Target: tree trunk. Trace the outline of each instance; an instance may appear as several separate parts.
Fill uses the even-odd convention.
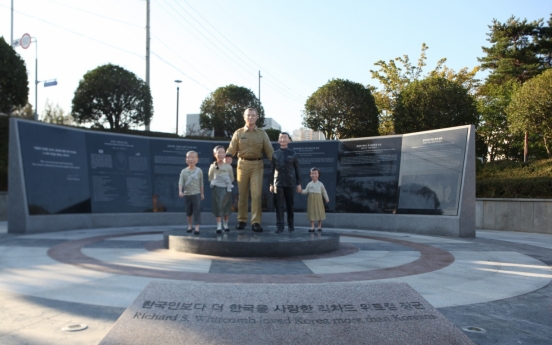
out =
[[[528,133],[526,130],[524,140],[524,162],[526,163],[528,160]]]
[[[548,144],[546,136],[543,136],[544,143],[548,157],[548,158],[552,158],[551,153],[549,148],[549,144]]]

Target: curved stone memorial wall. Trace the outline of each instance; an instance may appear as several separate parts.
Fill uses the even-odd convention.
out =
[[[12,233],[32,233],[84,228],[184,224],[183,199],[178,197],[178,177],[185,164],[185,153],[192,150],[199,152],[198,166],[202,169],[206,181],[209,166],[213,161],[212,148],[217,145],[227,146],[229,142],[155,138],[94,131],[12,118],[10,124],[9,189],[10,201],[8,231]],[[324,228],[336,227],[408,232],[457,237],[471,237],[475,235],[475,133],[473,125],[402,135],[331,141],[314,141],[292,142],[289,147],[298,152],[303,188],[309,181],[310,167],[318,167],[330,198]],[[262,201],[263,205],[263,226],[275,223],[273,200],[268,188],[270,176],[269,162],[266,158]],[[295,198],[296,226],[306,226],[306,197],[298,194]],[[214,223],[211,212],[211,191],[206,182],[202,206],[204,223]],[[238,187],[233,189],[233,199],[236,212]]]

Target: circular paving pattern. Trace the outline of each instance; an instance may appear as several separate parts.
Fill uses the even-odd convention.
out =
[[[106,273],[162,279],[195,281],[221,283],[313,283],[363,281],[402,277],[426,273],[441,269],[448,266],[454,262],[454,256],[447,251],[428,245],[403,240],[374,236],[346,234],[347,237],[372,240],[380,243],[400,245],[420,253],[419,258],[411,262],[393,267],[355,272],[316,274],[239,274],[188,272],[130,266],[106,262],[86,255],[81,251],[84,247],[100,242],[118,238],[146,235],[155,235],[164,233],[160,231],[151,232],[131,233],[100,236],[68,241],[52,246],[48,251],[48,256],[57,261],[82,268]],[[338,252],[322,255],[298,256],[291,258],[286,258],[287,261],[292,260],[320,259],[340,255],[348,255],[356,251],[351,245],[345,245],[341,243],[342,248]],[[158,255],[162,255],[170,250],[162,249],[162,240],[146,244],[145,248],[152,250]],[[239,258],[243,261],[250,260],[258,261],[269,260],[273,261],[282,259],[248,258]],[[237,260],[232,258],[210,257],[219,260]],[[201,254],[197,257],[206,257]]]

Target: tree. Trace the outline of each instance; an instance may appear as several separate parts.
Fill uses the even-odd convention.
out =
[[[325,134],[326,139],[340,139],[370,136],[378,136],[378,131],[379,121],[378,117],[379,113],[370,89],[359,83],[341,79],[332,79],[312,94],[306,101],[302,125],[315,131],[320,131]]]
[[[477,102],[478,110],[481,116],[481,124],[478,128],[477,132],[481,136],[487,147],[486,155],[491,162],[499,158],[514,158],[516,155],[513,150],[514,148],[512,144],[523,139],[518,136],[513,135],[509,130],[509,126],[506,111],[511,99],[512,94],[520,87],[515,81],[511,80],[501,85],[492,84],[487,84],[482,87],[478,95]]]
[[[551,14],[546,26],[541,26],[538,31],[536,36],[534,37],[537,47],[537,53],[541,58],[541,60],[545,69],[552,68],[552,14]]]
[[[541,135],[549,158],[552,158],[552,154],[550,148],[550,141],[552,137],[552,68],[548,70],[528,81],[512,96],[512,99],[506,110],[510,124],[510,127],[514,133],[518,132],[528,132]]]
[[[186,125],[186,136],[189,137],[193,136],[196,137],[208,137],[212,138],[213,134],[211,130],[202,128],[196,123],[193,123],[189,125]]]
[[[48,99],[41,117],[43,122],[62,125],[70,125],[73,123],[73,119],[70,114],[65,114],[62,108],[58,104],[54,105]]]
[[[481,63],[482,68],[491,70],[486,83],[500,85],[512,80],[521,85],[551,67],[552,47],[552,33],[551,28],[552,16],[548,23],[549,27],[544,26],[543,19],[529,22],[525,19],[521,20],[512,16],[504,24],[494,19],[493,24],[489,26],[490,30],[488,41],[493,44],[489,47],[481,47],[487,56],[478,59]],[[527,161],[529,139],[529,135],[527,131],[524,136],[524,161]]]
[[[479,119],[475,101],[466,88],[454,82],[441,77],[430,77],[423,80],[413,82],[406,86],[402,92],[398,95],[393,112],[393,117],[396,134],[415,132],[471,124],[478,125]]]
[[[246,108],[255,108],[259,117],[256,123],[257,127],[263,128],[265,119],[264,110],[260,101],[250,89],[231,84],[226,86],[218,88],[207,97],[202,103],[200,109],[200,128],[214,130],[215,137],[223,137],[230,138],[237,129],[244,126],[244,120],[243,115]]]
[[[539,74],[543,71],[544,61],[537,53],[539,49],[537,42],[534,38],[537,37],[543,28],[541,20],[529,22],[525,19],[521,20],[512,16],[504,24],[493,18],[493,24],[488,26],[490,30],[487,41],[493,44],[489,47],[481,47],[486,55],[478,59],[483,70],[490,69],[491,73],[488,77],[488,81],[497,84],[501,84],[509,80],[515,80],[521,84]]]
[[[380,126],[379,131],[381,135],[387,135],[395,133],[392,113],[398,96],[406,86],[413,82],[426,77],[442,77],[457,83],[463,86],[472,92],[476,89],[479,84],[479,80],[475,79],[475,75],[479,71],[479,67],[476,67],[470,71],[466,67],[457,72],[445,66],[446,58],[440,59],[433,70],[424,77],[422,74],[426,58],[426,52],[429,47],[423,42],[420,56],[416,65],[412,65],[408,55],[403,55],[387,62],[380,60],[374,64],[379,67],[379,71],[370,70],[373,78],[378,80],[382,86],[381,91],[374,87],[370,87],[376,101],[376,104],[380,112]],[[402,68],[398,66],[395,61],[399,62],[402,66]]]
[[[16,107],[24,107],[28,101],[28,94],[29,92],[27,72],[25,62],[5,40],[2,36],[0,39],[0,113],[5,113],[9,115]]]
[[[110,129],[126,129],[137,126],[148,124],[153,116],[153,104],[150,90],[144,81],[140,79],[133,73],[119,66],[107,64],[86,73],[76,89],[72,104],[72,116],[77,124],[91,123],[96,127],[104,128],[104,124],[109,124]]]
[[[269,128],[267,129],[265,129],[265,131],[267,134],[271,142],[272,141],[278,141],[281,131],[277,129]]]
[[[28,102],[25,106],[21,107],[22,106],[16,107],[14,108],[10,116],[22,118],[30,120],[34,120],[34,113],[32,105]]]

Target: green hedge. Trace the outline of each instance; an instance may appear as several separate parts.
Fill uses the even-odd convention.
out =
[[[544,177],[536,177],[534,178],[507,178],[509,179],[494,178],[484,179],[476,181],[476,196],[479,198],[524,198],[547,199],[552,198],[552,178]]]
[[[490,162],[483,165],[478,165],[476,183],[476,197],[481,198],[552,198],[552,159],[543,159],[526,163],[511,161],[504,161]]]

